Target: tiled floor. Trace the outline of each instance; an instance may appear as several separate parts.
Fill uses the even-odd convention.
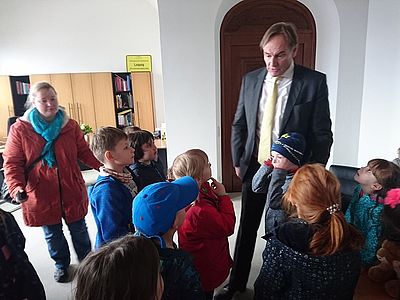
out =
[[[53,279],[53,262],[49,257],[41,228],[26,227],[23,223],[21,210],[17,210],[13,214],[20,226],[26,238],[26,251],[32,263],[36,269],[45,287],[47,299],[51,300],[66,299],[73,299],[74,288],[73,283],[63,283],[65,284],[56,283]],[[234,298],[237,300],[248,300],[253,298],[252,286],[258,274],[262,261],[261,256],[264,246],[264,241],[258,238],[257,242],[252,267],[248,284],[248,290]],[[392,298],[384,296],[382,287],[369,281],[364,276],[354,299],[375,299],[383,300]],[[93,243],[95,239],[96,228],[91,211],[86,218],[90,236]],[[239,219],[240,213],[240,194],[233,194],[232,196],[236,213],[237,219]],[[234,250],[235,236],[229,238],[232,255]],[[74,251],[71,249],[72,264],[76,265],[77,261]],[[262,236],[264,226],[262,222],[257,236]],[[72,245],[68,230],[65,233],[70,246]],[[235,233],[237,232],[238,223],[237,221]]]

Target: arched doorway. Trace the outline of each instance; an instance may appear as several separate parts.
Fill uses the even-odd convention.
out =
[[[309,10],[300,2],[293,0],[244,0],[230,9],[225,16],[220,29],[221,57],[221,140],[222,162],[222,180],[228,192],[241,191],[241,184],[240,179],[236,177],[232,163],[230,143],[231,135],[231,127],[238,100],[242,76],[248,72],[264,66],[263,57],[258,45],[264,33],[269,26],[279,21],[291,22],[295,24],[298,30],[299,47],[295,62],[313,69],[315,65],[316,31],[314,18]]]

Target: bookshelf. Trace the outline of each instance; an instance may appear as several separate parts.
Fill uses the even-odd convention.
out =
[[[115,111],[116,119],[116,123],[117,127],[122,129],[127,126],[131,126],[134,125],[134,100],[132,90],[132,84],[131,73],[112,73],[112,78],[114,98]]]
[[[10,83],[13,103],[15,116],[22,116],[25,111],[25,105],[29,92],[30,85],[29,76],[10,76],[9,79],[10,79]]]

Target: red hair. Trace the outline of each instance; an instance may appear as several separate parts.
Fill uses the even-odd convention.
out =
[[[345,221],[343,213],[340,209],[341,205],[340,184],[337,178],[330,172],[325,169],[322,165],[316,164],[308,164],[300,168],[296,173],[284,197],[284,204],[291,206],[295,206],[299,218],[303,219],[314,227],[314,233],[309,246],[311,253],[315,255],[330,255],[344,249],[357,250],[363,246],[363,238],[359,232]],[[329,210],[328,208],[338,204],[339,209],[335,210]]]

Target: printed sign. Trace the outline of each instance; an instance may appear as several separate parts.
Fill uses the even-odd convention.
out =
[[[151,72],[152,70],[152,62],[151,55],[127,55],[126,58],[126,64],[127,72]]]

